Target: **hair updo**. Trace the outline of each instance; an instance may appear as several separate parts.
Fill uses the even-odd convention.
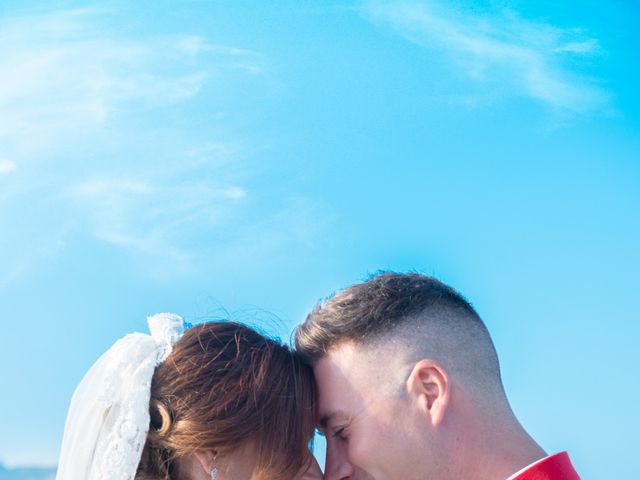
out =
[[[255,446],[257,453],[257,465],[253,479],[291,479],[311,461],[308,445],[314,430],[313,418],[315,395],[315,386],[311,370],[287,346],[266,337],[246,326],[235,322],[210,322],[191,327],[175,345],[169,357],[156,368],[151,384],[150,427],[135,480],[176,480],[174,460],[197,451],[211,451],[222,457],[250,444]]]

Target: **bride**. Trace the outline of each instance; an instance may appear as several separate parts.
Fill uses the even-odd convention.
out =
[[[179,315],[159,314],[148,319],[150,334],[133,333],[117,341],[89,370],[74,393],[67,418],[56,480],[315,480],[323,477],[308,447],[314,430],[315,387],[311,371],[285,346],[242,324],[231,322],[210,322],[187,328]]]

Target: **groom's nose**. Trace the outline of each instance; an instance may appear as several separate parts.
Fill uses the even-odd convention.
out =
[[[348,460],[345,449],[333,442],[329,441],[327,443],[327,447],[325,471],[325,480],[349,480],[353,478],[354,474],[354,468]]]

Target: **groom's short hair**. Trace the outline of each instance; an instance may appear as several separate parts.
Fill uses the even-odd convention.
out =
[[[391,344],[443,362],[446,366],[468,375],[473,381],[486,383],[487,379],[498,380],[490,384],[501,387],[499,366],[496,351],[485,324],[471,304],[456,290],[432,277],[416,273],[379,273],[362,283],[353,285],[317,304],[305,321],[295,332],[296,349],[309,364],[314,364],[336,347],[349,342],[359,346]]]

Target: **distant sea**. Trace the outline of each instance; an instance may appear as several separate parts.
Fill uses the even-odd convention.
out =
[[[11,468],[6,467],[0,464],[0,480],[55,480],[56,468],[31,468],[27,467]]]

